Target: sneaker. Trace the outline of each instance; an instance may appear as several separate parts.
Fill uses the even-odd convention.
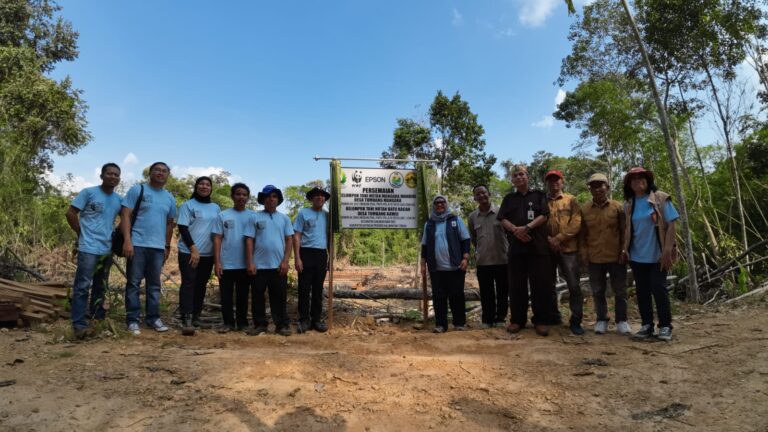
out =
[[[298,321],[297,324],[297,333],[302,334],[309,331],[312,327],[310,323],[306,321]]]
[[[507,326],[507,332],[513,334],[515,334],[521,331],[522,327],[518,324],[514,323],[512,323]]]
[[[289,326],[284,326],[277,329],[276,330],[276,334],[278,334],[284,336],[289,336],[293,333],[292,332]]]
[[[437,326],[433,329],[433,333],[445,333],[446,331],[447,330],[443,327],[441,326]]]
[[[489,323],[482,323],[480,327],[482,328],[480,329],[489,329],[493,327],[494,327],[494,325]]]
[[[165,326],[161,319],[157,318],[154,322],[149,325],[151,327],[157,332],[165,332],[169,330],[170,329],[166,326]]]
[[[570,330],[572,334],[577,335],[583,335],[585,332],[581,325],[577,323],[571,323],[570,326]]]
[[[617,323],[616,328],[617,332],[622,335],[627,335],[631,334],[631,328],[628,322],[626,321],[621,321]]]
[[[534,326],[535,333],[540,336],[548,336],[549,334],[548,328],[546,325],[540,324]]]
[[[327,324],[321,321],[316,321],[312,323],[312,328],[316,331],[322,333],[327,332],[328,329]]]
[[[263,334],[267,332],[267,326],[261,325],[254,328],[250,328],[246,330],[246,333],[251,336],[257,336]]]
[[[128,324],[127,328],[130,333],[135,336],[137,336],[141,334],[140,328],[138,323],[134,322]]]
[[[651,324],[644,324],[639,331],[634,334],[632,338],[639,339],[646,339],[650,337],[654,336],[654,332],[653,327]],[[671,329],[670,331],[670,337],[671,335]]]
[[[465,326],[454,326],[454,331],[463,331],[465,330]]]
[[[605,334],[607,330],[608,326],[608,321],[597,321],[597,322],[594,327],[594,332],[597,334]]]
[[[666,341],[670,341],[672,338],[672,328],[670,327],[661,327],[658,334],[657,338],[660,340]]]

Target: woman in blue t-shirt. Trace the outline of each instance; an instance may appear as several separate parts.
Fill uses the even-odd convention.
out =
[[[643,326],[633,337],[643,339],[654,336],[654,323],[653,302],[655,301],[659,328],[658,339],[667,341],[672,339],[671,309],[669,295],[666,286],[667,273],[677,257],[675,221],[680,217],[671,200],[669,194],[658,190],[654,183],[653,173],[640,167],[636,167],[629,170],[624,179],[624,187],[626,227],[622,256],[622,260],[628,260],[635,279],[637,300]]]
[[[209,177],[203,176],[196,180],[191,198],[183,203],[179,208],[177,225],[180,233],[178,260],[181,277],[181,284],[179,296],[183,335],[194,335],[196,326],[200,326],[199,318],[204,301],[207,284],[214,264],[212,230],[220,212],[219,206],[211,201],[212,182]]]

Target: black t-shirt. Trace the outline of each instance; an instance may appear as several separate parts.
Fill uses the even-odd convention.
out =
[[[546,194],[537,190],[529,190],[525,195],[515,192],[507,194],[503,200],[498,213],[497,219],[501,220],[505,219],[510,221],[514,226],[523,226],[531,222],[540,215],[549,216],[549,208]],[[547,233],[547,224],[545,223],[528,232],[532,239],[529,243],[524,243],[518,240],[511,232],[507,232],[509,243],[508,253],[511,255],[518,254],[548,254]],[[533,212],[532,217],[529,214],[529,210]]]

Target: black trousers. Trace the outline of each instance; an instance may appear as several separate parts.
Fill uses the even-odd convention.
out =
[[[636,287],[637,302],[643,325],[654,325],[654,321],[653,302],[655,301],[658,318],[658,327],[672,327],[671,305],[666,285],[667,271],[662,271],[660,263],[642,263],[630,261],[630,266],[632,269]]]
[[[509,305],[508,298],[509,294],[508,289],[508,272],[506,263],[501,265],[497,265],[477,266],[477,277],[479,286],[482,310],[482,322],[491,325],[496,322],[505,322]]]
[[[532,254],[516,254],[509,255],[508,272],[509,270],[511,323],[525,327],[527,320],[528,303],[530,299],[533,315],[531,321],[535,324],[549,324],[551,320],[551,313],[554,307],[553,285],[551,263],[549,254],[536,255]],[[530,282],[530,297],[528,288]]]
[[[202,311],[207,285],[210,277],[214,262],[213,256],[200,257],[197,267],[193,268],[189,263],[191,255],[179,251],[178,256],[179,269],[181,274],[181,283],[179,295],[180,311],[181,314],[194,314],[199,315]]]
[[[277,329],[289,326],[290,323],[286,312],[287,292],[287,276],[281,276],[278,269],[259,269],[256,274],[252,287],[252,313],[255,326],[267,326],[268,322],[266,314],[266,308],[265,295],[268,289],[271,316],[273,321]]]
[[[323,300],[323,286],[327,271],[328,265],[328,255],[326,249],[304,248],[300,248],[299,253],[303,266],[303,270],[298,276],[298,302],[299,320],[305,322],[318,322],[322,321]]]
[[[247,315],[248,313],[248,302],[250,287],[252,283],[252,277],[248,275],[246,269],[232,269],[223,271],[220,281],[220,297],[223,321],[225,326],[236,327],[241,329],[247,327],[248,323]],[[233,303],[236,303],[235,309],[236,313],[236,320],[233,311]]]
[[[464,326],[466,322],[465,300],[464,291],[465,272],[460,270],[453,271],[440,271],[430,272],[430,278],[432,282],[432,291],[436,325],[447,329],[448,303],[450,306],[452,317],[452,322],[454,326]]]

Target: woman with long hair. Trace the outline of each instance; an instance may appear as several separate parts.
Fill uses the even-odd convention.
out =
[[[628,260],[635,279],[637,300],[643,327],[633,336],[641,340],[654,336],[654,314],[653,303],[655,302],[659,328],[658,339],[668,341],[672,339],[672,322],[670,300],[666,285],[667,273],[675,261],[677,253],[675,223],[679,216],[668,194],[657,189],[652,172],[640,167],[636,167],[629,170],[624,179],[625,215],[626,219],[624,243],[622,251],[622,260]]]

